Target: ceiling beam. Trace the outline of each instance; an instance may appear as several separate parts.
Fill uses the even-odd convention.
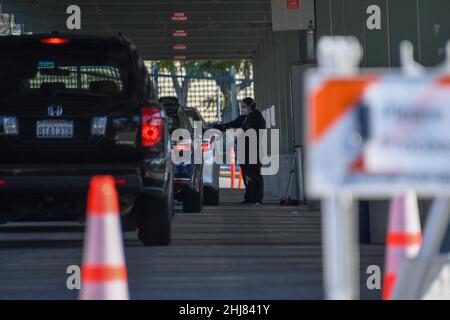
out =
[[[270,4],[270,0],[95,0],[95,4],[101,5],[118,4],[122,4],[126,3],[131,5],[140,4],[165,5],[175,6],[176,5],[183,5],[187,6],[200,4],[203,5],[226,5],[249,4],[253,5],[260,4]],[[30,4],[49,5],[53,4],[62,3],[67,5],[75,3],[72,0],[3,0],[2,3],[10,5],[17,4]],[[77,0],[76,3],[79,4],[92,4],[94,0]]]
[[[202,54],[180,55],[172,55],[164,54],[162,55],[143,51],[145,52],[140,52],[141,57],[145,60],[181,60],[176,57],[182,57],[182,60],[233,60],[250,59],[254,59],[255,54],[238,54],[212,53]]]
[[[81,32],[102,32],[107,31],[115,32],[119,31],[130,32],[136,31],[141,32],[168,32],[179,29],[186,30],[190,32],[197,31],[208,31],[215,32],[216,30],[225,32],[242,31],[248,34],[253,30],[257,31],[270,30],[271,26],[271,22],[262,22],[258,23],[241,21],[232,23],[204,22],[178,23],[162,23],[157,21],[153,22],[150,21],[138,23],[131,21],[127,23],[118,23],[115,21],[110,22],[98,19],[92,23],[82,22]],[[32,30],[36,32],[47,32],[57,30],[62,32],[67,31],[66,21],[56,21],[34,16],[28,16],[26,17],[18,17],[16,20],[17,23],[25,24],[26,30]]]
[[[245,47],[249,47],[253,48],[260,43],[258,39],[243,39],[230,41],[226,39],[217,38],[205,40],[203,39],[179,39],[181,40],[174,39],[170,39],[162,38],[158,40],[154,39],[145,39],[132,37],[134,38],[131,38],[136,45],[140,47],[163,47],[165,48],[180,44],[184,44],[190,47]]]
[[[206,39],[219,38],[232,40],[237,39],[263,39],[266,34],[266,29],[247,29],[243,30],[239,29],[229,29],[221,27],[216,27],[214,28],[197,30],[197,29],[192,30],[188,30],[181,28],[165,29],[167,30],[149,29],[141,28],[130,30],[130,34],[132,33],[135,38],[150,39],[173,38],[172,33],[176,30],[183,30],[187,31],[187,39]],[[88,31],[83,29],[82,31]],[[121,31],[127,31],[126,29]]]
[[[95,13],[112,14],[117,13],[132,14],[139,13],[164,15],[169,15],[174,12],[184,12],[190,15],[198,13],[223,14],[235,13],[239,12],[243,13],[248,12],[270,13],[270,3],[266,2],[252,3],[244,2],[230,3],[209,1],[209,3],[153,3],[149,1],[142,3],[136,3],[132,1],[118,1],[110,3],[98,4],[90,0],[88,3],[80,3],[80,1],[55,1],[51,3],[44,3],[40,0],[38,5],[27,0],[27,3],[14,0],[12,3],[7,3],[3,5],[3,11],[21,14],[34,14],[37,12],[51,14],[61,14],[66,15],[66,10],[69,5],[76,4],[80,7],[82,13]]]
[[[81,20],[82,27],[89,25],[96,25],[108,23],[113,24],[144,25],[154,26],[157,25],[165,25],[170,27],[191,26],[197,24],[220,24],[224,25],[245,23],[262,24],[271,22],[271,17],[265,13],[252,13],[217,14],[209,14],[198,13],[190,15],[187,21],[179,22],[172,22],[170,14],[140,13],[129,14],[121,13],[110,14],[88,13],[82,13]],[[65,24],[68,16],[65,14],[32,13],[24,14],[15,14],[16,20],[25,22],[39,20]]]
[[[176,55],[190,59],[230,59],[253,58],[258,47],[265,37],[266,32],[272,29],[271,21],[270,0],[79,0],[75,1],[69,0],[2,0],[4,11],[11,10],[16,16],[16,22],[25,24],[25,30],[35,33],[45,33],[53,31],[70,32],[66,27],[66,6],[76,4],[82,8],[82,30],[75,33],[116,34],[120,31],[125,36],[130,38],[137,46],[142,56],[147,59],[154,59],[173,60]],[[170,21],[172,12],[187,12],[189,21],[181,22]],[[187,30],[187,37],[173,37],[173,30]],[[175,44],[183,44],[187,45],[187,50],[174,50]]]
[[[256,53],[256,49],[250,48],[241,49],[235,48],[227,48],[223,47],[221,48],[193,47],[186,50],[174,50],[172,49],[168,50],[165,48],[141,47],[137,47],[139,52],[151,52],[155,54],[162,55],[188,55],[198,53],[204,54],[207,53],[223,53],[238,54],[236,53],[243,54],[252,54]]]

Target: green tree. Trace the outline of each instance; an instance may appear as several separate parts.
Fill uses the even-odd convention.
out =
[[[231,102],[231,94],[230,85],[232,79],[230,75],[231,69],[234,68],[238,74],[244,74],[244,79],[238,84],[238,91],[242,90],[251,85],[251,62],[247,60],[216,60],[212,61],[183,61],[176,63],[173,61],[163,61],[155,62],[161,72],[168,72],[172,75],[173,85],[180,103],[186,105],[188,100],[189,89],[192,79],[191,77],[201,76],[208,77],[213,77],[220,88],[224,98],[222,101],[222,110],[230,108]],[[181,77],[184,73],[188,77]]]

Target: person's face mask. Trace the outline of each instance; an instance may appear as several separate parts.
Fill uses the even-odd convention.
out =
[[[246,105],[245,105],[241,103],[240,105],[241,111],[241,115],[247,115],[248,113]]]

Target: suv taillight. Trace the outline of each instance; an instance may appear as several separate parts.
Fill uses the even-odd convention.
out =
[[[177,144],[173,147],[174,150],[179,151],[190,151],[191,149],[191,143],[189,142],[181,142]]]
[[[202,147],[201,146],[202,152],[206,152],[210,150],[211,149],[211,145],[209,141],[210,140],[203,140]]]
[[[214,140],[215,142],[215,137],[213,136],[209,139],[204,139],[202,143],[202,152],[206,152],[211,150],[213,146]]]
[[[161,112],[159,108],[155,107],[143,107],[141,113],[142,111],[142,125],[141,130],[142,146],[147,147],[152,147],[158,144],[162,140],[163,132],[163,124]]]

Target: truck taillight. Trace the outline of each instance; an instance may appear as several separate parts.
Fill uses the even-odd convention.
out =
[[[152,147],[158,144],[162,140],[163,132],[163,122],[161,112],[159,108],[155,107],[143,107],[142,110],[142,126],[141,130],[142,146],[147,147]]]

